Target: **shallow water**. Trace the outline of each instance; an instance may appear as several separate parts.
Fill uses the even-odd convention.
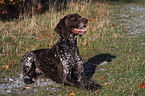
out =
[[[140,38],[140,41],[143,41],[142,44],[145,44],[145,38],[144,40],[145,34],[145,6],[140,6],[132,4],[127,4],[123,6],[122,7],[117,13],[118,14],[114,14],[113,18],[114,18],[116,22],[121,24],[117,26],[120,27],[120,25],[122,25],[124,26],[121,28],[125,29],[126,34],[129,34],[133,36],[131,37],[135,37]]]

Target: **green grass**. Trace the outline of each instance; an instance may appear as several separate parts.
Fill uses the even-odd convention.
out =
[[[93,1],[92,2],[80,1],[79,0],[76,2],[71,2],[67,4],[67,9],[59,12],[56,12],[54,8],[42,14],[34,15],[31,17],[26,16],[22,19],[15,20],[4,22],[0,21],[0,50],[1,54],[3,54],[0,58],[0,74],[1,72],[0,80],[5,82],[5,78],[10,77],[12,78],[19,77],[19,62],[24,53],[37,49],[46,48],[50,48],[56,43],[58,39],[58,35],[53,31],[56,25],[62,17],[68,14],[75,13],[79,14],[83,17],[89,18],[89,23],[87,29],[87,34],[81,37],[82,38],[78,37],[78,44],[80,52],[84,62],[87,62],[88,59],[94,57],[95,55],[106,54],[111,54],[112,56],[116,56],[116,58],[113,58],[111,62],[107,62],[105,65],[101,65],[97,66],[96,71],[92,78],[93,81],[97,83],[103,86],[101,90],[94,92],[90,92],[86,90],[77,89],[71,86],[63,86],[62,84],[50,85],[40,87],[32,88],[25,90],[21,90],[21,88],[13,88],[11,93],[6,95],[12,95],[16,94],[23,95],[33,95],[42,96],[46,95],[67,96],[73,92],[75,92],[76,96],[96,96],[94,95],[103,96],[126,96],[138,94],[139,96],[143,96],[145,89],[140,88],[141,83],[145,82],[145,63],[144,58],[145,56],[144,51],[145,53],[144,45],[140,45],[141,41],[136,40],[136,38],[128,38],[124,33],[121,26],[117,28],[112,24],[111,14],[113,14],[114,5],[110,5],[105,3],[100,3]],[[50,87],[56,89],[56,91],[50,90],[52,91],[46,89]],[[9,67],[7,70],[4,66],[9,65]],[[101,84],[107,83],[109,85],[103,85]],[[99,78],[103,75],[104,79]],[[43,79],[46,80],[46,78]]]

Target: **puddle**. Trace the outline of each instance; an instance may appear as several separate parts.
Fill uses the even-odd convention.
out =
[[[121,25],[123,25],[123,27],[125,30],[126,34],[130,34],[134,36],[131,37],[136,37],[141,39],[139,40],[144,42],[141,44],[145,44],[145,39],[144,41],[145,33],[145,6],[141,6],[130,4],[126,4],[128,5],[124,5],[117,14],[114,14],[113,19],[114,17],[115,21]],[[119,25],[118,27],[120,27]]]
[[[41,88],[55,92],[56,92],[56,87],[58,87],[60,86],[51,80],[49,79],[37,79],[34,84],[31,84],[27,85],[23,82],[22,77],[22,75],[19,76],[21,77],[13,78],[10,77],[4,78],[4,82],[1,82],[0,85],[0,94],[6,95],[7,94],[12,94],[19,95],[23,93],[26,93],[27,90],[27,92],[31,91],[29,92],[34,92],[39,93],[39,89],[41,89]],[[46,86],[48,87],[45,87]]]

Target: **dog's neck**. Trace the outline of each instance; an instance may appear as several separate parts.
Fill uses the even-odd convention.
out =
[[[73,47],[77,46],[77,35],[73,34],[70,34],[68,38],[64,38],[60,37],[58,43],[64,45],[64,44],[70,47]]]

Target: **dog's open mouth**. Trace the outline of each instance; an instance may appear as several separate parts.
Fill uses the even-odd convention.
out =
[[[72,31],[74,34],[82,35],[86,33],[86,28],[82,27],[83,28],[80,28],[76,29],[78,28],[73,28]]]

